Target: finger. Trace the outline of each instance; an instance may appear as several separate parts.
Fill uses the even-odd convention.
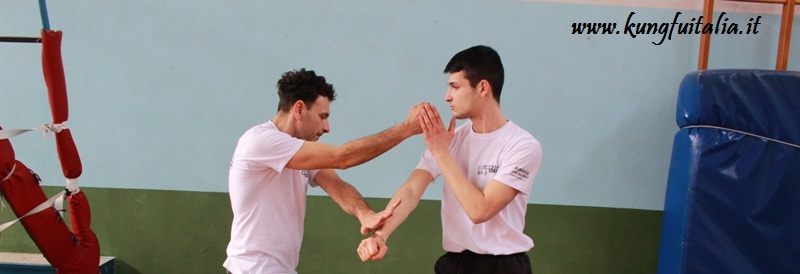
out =
[[[370,228],[369,228],[365,226],[361,226],[360,231],[361,234],[363,235],[367,235],[371,232]]]
[[[412,107],[411,111],[412,113],[415,112],[419,111],[419,110],[424,103],[420,102],[422,103],[418,103]]]
[[[422,119],[422,114],[420,114],[420,116],[419,123],[422,130],[425,135],[429,134],[428,133],[425,123],[424,119]]]
[[[378,226],[382,225],[383,222],[387,219],[392,216],[393,212],[390,210],[385,210],[377,214],[378,216]]]
[[[432,127],[430,116],[428,114],[428,110],[426,106],[424,109],[423,107],[423,112],[421,116],[423,124],[422,123],[423,129],[423,131],[430,131],[430,130]]]
[[[448,129],[448,130],[450,133],[454,133],[456,126],[456,117],[452,116],[450,122]]]
[[[425,122],[427,123],[428,127],[433,128],[433,124],[436,122],[434,112],[431,105],[429,104],[425,106]]]
[[[364,252],[365,252],[364,258],[365,256],[366,261],[370,260],[377,252],[378,251],[372,251],[371,246],[372,245],[368,245]]]
[[[381,227],[386,220],[392,216],[396,208],[399,204],[399,201],[387,205],[387,208],[380,212],[375,214],[378,216],[378,220],[376,225],[375,225],[374,229],[377,229]],[[367,234],[362,234],[365,235]]]
[[[434,120],[437,124],[442,123],[441,118],[438,111],[435,106],[431,105],[431,111]]]
[[[360,258],[362,262],[365,262],[369,260],[372,256],[371,254],[367,253],[368,252],[364,249],[363,248],[359,248],[358,253]]]
[[[386,210],[390,210],[393,213],[403,200],[399,199],[397,200],[389,205],[390,206],[387,206]]]
[[[415,111],[416,111],[418,116],[421,115],[422,115],[424,107],[429,103],[423,102],[419,104],[416,107]]]
[[[364,244],[364,243],[363,239],[362,241],[359,245],[356,251],[358,255],[362,262],[364,262],[369,258],[364,255],[366,255],[363,248]]]
[[[374,242],[370,242],[370,244],[368,244],[367,249],[369,257],[371,257],[378,253],[378,248]]]
[[[384,245],[382,245],[378,253],[372,256],[371,257],[372,260],[381,260],[385,255],[388,251],[388,246]]]

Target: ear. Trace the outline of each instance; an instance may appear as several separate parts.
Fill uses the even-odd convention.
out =
[[[303,112],[307,111],[306,110],[306,107],[305,103],[301,100],[297,100],[294,104],[291,109],[294,119],[299,120],[302,118]]]
[[[479,96],[482,97],[491,95],[491,86],[488,81],[484,79],[479,82],[478,85]]]

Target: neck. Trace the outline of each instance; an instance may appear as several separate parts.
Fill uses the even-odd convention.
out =
[[[504,118],[498,104],[492,104],[481,111],[477,115],[473,115],[470,119],[472,122],[472,130],[478,133],[489,133],[499,129],[509,121],[505,118]]]
[[[276,126],[278,130],[288,134],[292,136],[295,136],[294,131],[293,120],[290,114],[279,111],[273,118],[272,121]]]

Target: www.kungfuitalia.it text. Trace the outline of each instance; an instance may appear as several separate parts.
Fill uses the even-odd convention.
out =
[[[651,43],[655,45],[659,45],[663,44],[665,40],[672,40],[673,34],[681,35],[686,34],[743,35],[759,34],[758,27],[760,23],[761,16],[750,18],[746,24],[740,24],[729,20],[724,11],[716,19],[709,22],[704,22],[704,17],[702,16],[691,18],[687,21],[681,18],[682,12],[676,12],[672,22],[638,22],[635,17],[636,12],[630,12],[622,30],[618,29],[618,24],[614,22],[592,23],[576,22],[572,23],[572,34],[601,35],[628,35],[632,38],[636,38],[641,35],[660,35],[660,39]]]

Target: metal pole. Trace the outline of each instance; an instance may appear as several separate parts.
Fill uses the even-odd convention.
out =
[[[39,0],[39,6],[41,17],[43,28],[43,30],[50,30],[50,25],[47,10],[46,1],[44,0]]]

